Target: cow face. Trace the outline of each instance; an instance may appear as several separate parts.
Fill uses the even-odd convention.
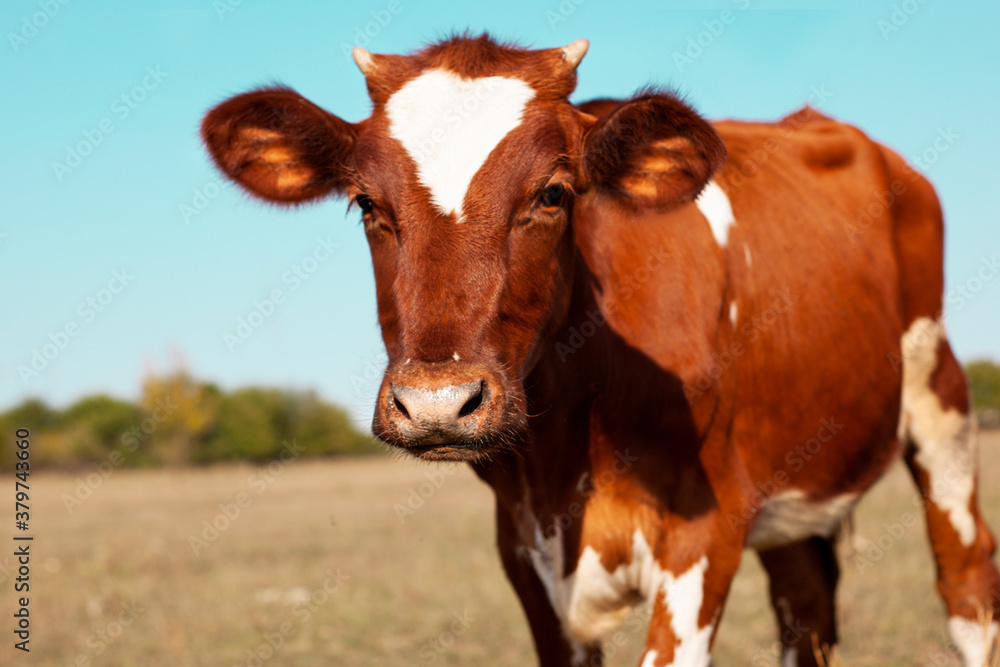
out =
[[[361,213],[375,271],[379,318],[389,363],[377,400],[373,428],[375,436],[425,459],[469,460],[514,441],[526,424],[523,381],[549,346],[569,307],[575,256],[571,225],[576,197],[599,196],[626,210],[666,209],[694,199],[726,154],[711,126],[673,96],[649,91],[618,105],[599,119],[567,103],[576,81],[575,70],[588,45],[583,39],[562,49],[531,51],[505,47],[485,38],[454,38],[408,57],[354,51],[374,105],[370,119],[354,124],[342,121],[286,88],[263,89],[232,98],[212,110],[203,121],[203,138],[219,168],[248,191],[271,202],[294,204],[336,194],[346,194]]]

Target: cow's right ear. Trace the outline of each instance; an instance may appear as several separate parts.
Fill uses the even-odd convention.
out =
[[[257,90],[233,97],[210,110],[202,122],[201,134],[211,156],[221,171],[251,194],[274,203],[293,204],[319,199],[331,194],[342,194],[350,179],[352,158],[359,129],[315,105],[291,89],[278,87]]]
[[[695,199],[728,155],[725,146],[712,126],[672,93],[648,90],[612,108],[606,101],[598,101],[588,108],[602,116],[587,132],[585,140],[586,168],[592,183],[617,197],[618,201],[639,210],[666,210]]]

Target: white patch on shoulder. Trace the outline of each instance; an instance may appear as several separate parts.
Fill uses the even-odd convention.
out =
[[[446,215],[454,212],[460,222],[465,195],[473,178],[499,143],[521,123],[525,107],[536,93],[528,83],[518,79],[498,76],[468,79],[443,69],[431,69],[409,81],[390,97],[386,105],[390,126],[390,134],[402,144],[416,164],[419,181],[430,191],[432,202]]]
[[[726,247],[728,240],[729,228],[736,223],[729,198],[719,185],[713,180],[708,183],[697,198],[695,203],[710,225],[714,237],[720,247]]]
[[[902,337],[901,346],[903,373],[902,405],[899,429],[900,439],[908,435],[917,447],[916,462],[928,474],[931,488],[930,500],[947,515],[962,544],[968,546],[974,542],[976,535],[976,523],[969,508],[974,489],[976,450],[976,427],[974,419],[953,409],[944,410],[938,397],[931,388],[931,378],[938,364],[937,350],[940,341],[945,339],[944,325],[939,321],[928,318],[917,318]]]
[[[671,615],[671,626],[680,643],[675,646],[673,660],[669,665],[697,667],[706,667],[711,663],[710,644],[713,627],[711,624],[699,629],[698,622],[704,596],[704,577],[709,565],[707,557],[703,557],[677,578],[667,572],[662,585],[665,604]]]
[[[729,317],[732,325],[736,327],[738,319],[738,309],[737,305],[735,301],[730,303],[729,313]]]
[[[813,536],[831,537],[839,524],[852,508],[858,499],[858,493],[846,493],[818,503],[807,500],[804,492],[798,489],[792,489],[772,496],[762,508],[748,540],[748,546],[757,549],[773,547],[791,543]]]
[[[967,667],[980,667],[989,664],[988,660],[992,649],[996,643],[998,632],[998,624],[994,622],[990,623],[988,628],[976,620],[959,617],[950,617],[948,623],[949,633],[963,659],[963,664]]]

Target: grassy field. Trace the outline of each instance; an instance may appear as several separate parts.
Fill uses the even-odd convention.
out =
[[[12,635],[5,629],[0,665],[294,665],[385,666],[468,665],[522,666],[535,663],[525,619],[504,577],[493,545],[492,500],[489,490],[464,468],[442,468],[381,457],[351,460],[294,462],[266,469],[242,465],[175,471],[115,471],[98,484],[86,485],[85,475],[49,473],[32,475],[31,657],[12,649]],[[845,540],[840,605],[843,662],[850,666],[959,664],[948,646],[943,611],[936,592],[922,520],[896,540],[881,559],[860,571],[853,562]],[[717,665],[775,665],[773,617],[766,599],[766,584],[755,556],[748,552],[734,587],[716,646]],[[862,503],[856,517],[856,544],[873,541],[913,508],[914,490],[898,464]],[[983,435],[981,496],[989,521],[1000,528],[1000,433]],[[0,559],[4,628],[11,627],[13,548],[4,547]],[[636,665],[645,637],[635,633],[608,661],[613,665]],[[396,510],[424,485],[434,492],[413,515],[401,521]],[[11,474],[3,474],[2,497],[13,498]],[[1,536],[9,546],[12,520],[6,522]],[[430,484],[427,474],[437,473],[440,489]],[[83,499],[66,508],[69,497]]]

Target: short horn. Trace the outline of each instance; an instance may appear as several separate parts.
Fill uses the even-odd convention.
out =
[[[375,60],[373,54],[367,50],[359,46],[355,46],[352,50],[352,55],[355,62],[363,74],[367,77],[375,70]]]
[[[585,39],[579,39],[562,48],[562,56],[564,61],[568,64],[571,69],[576,69],[586,53],[589,47],[589,40]]]

